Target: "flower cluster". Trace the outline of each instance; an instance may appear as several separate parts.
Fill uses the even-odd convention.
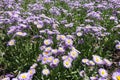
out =
[[[4,53],[5,53],[2,58],[6,58],[2,60],[1,59],[1,54],[0,55],[0,63],[5,63],[5,67],[8,68],[12,65],[19,66],[18,64],[24,63],[26,70],[32,64],[33,64],[28,71],[21,72],[24,66],[17,69],[16,68],[12,69],[15,71],[8,70],[8,73],[11,73],[15,76],[6,76],[1,80],[30,80],[34,79],[34,75],[41,73],[40,78],[45,77],[45,80],[50,76],[54,74],[54,70],[58,68],[58,75],[59,73],[59,69],[61,69],[61,65],[65,69],[65,74],[63,73],[65,77],[70,79],[72,74],[76,75],[75,79],[79,79],[76,73],[79,73],[81,77],[85,80],[107,80],[111,79],[116,80],[120,80],[120,72],[118,68],[120,65],[119,57],[120,45],[119,39],[120,17],[120,0],[33,0],[29,1],[21,0],[1,0],[0,3],[0,45],[1,43],[0,49],[0,53]],[[116,52],[113,54],[117,54],[118,59],[114,60],[112,52]],[[106,69],[116,66],[112,66],[116,63],[117,67],[113,70]],[[117,39],[115,47],[115,49],[111,48],[114,44],[113,40]],[[10,61],[15,60],[14,64],[9,63]],[[79,72],[75,71],[75,73],[71,70],[82,70]],[[38,66],[38,70],[42,69],[41,71],[37,71],[37,67]],[[99,53],[102,56],[98,56]],[[85,73],[88,71],[88,74]],[[57,80],[57,77],[54,79]],[[6,57],[8,57],[7,61]],[[67,77],[67,73],[69,74]],[[111,75],[110,71],[112,72]]]
[[[109,75],[110,73],[108,73],[107,69],[103,68],[103,66],[109,67],[108,68],[111,67],[113,63],[107,59],[104,58],[104,59],[101,57],[97,55],[93,55],[92,57],[93,57],[93,60],[90,60],[85,58],[84,59],[82,59],[82,63],[87,65],[86,65],[91,67],[91,70],[90,71],[94,70],[93,66],[98,66],[97,70],[98,70],[97,73],[93,74],[94,76],[90,77],[90,80],[108,80],[109,79]],[[119,80],[119,76],[115,75],[116,74],[116,72],[112,73],[112,78],[113,80]],[[83,70],[79,72],[81,77],[84,77],[87,76],[87,73],[85,73],[85,70]],[[95,76],[95,75],[97,75]],[[118,72],[119,73],[119,72]],[[118,74],[119,75],[119,74]],[[117,78],[118,77],[118,78]]]

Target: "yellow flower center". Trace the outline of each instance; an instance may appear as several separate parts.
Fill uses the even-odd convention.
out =
[[[83,63],[85,63],[89,61],[87,59],[83,59]]]
[[[118,47],[120,50],[120,45]]]
[[[45,50],[50,50],[52,48],[48,48]]]
[[[66,41],[69,43],[71,43],[71,40]]]
[[[45,61],[48,59],[46,58],[42,59]]]
[[[48,70],[44,70],[44,73],[47,74],[48,74]]]
[[[69,56],[68,61],[71,61],[71,58]]]
[[[64,37],[66,36],[61,36],[62,39],[66,38]]]
[[[96,58],[96,62],[99,62],[100,59],[98,58]]]
[[[33,72],[34,71],[30,70],[30,74],[33,74]]]
[[[48,45],[50,43],[48,41],[44,41],[46,42],[44,43]]]
[[[49,57],[48,60],[52,61],[53,58],[51,57]]]
[[[76,54],[75,50],[73,53],[72,51],[72,55],[75,56]]]
[[[45,52],[45,54],[48,54],[48,52]]]
[[[44,42],[47,44],[48,44],[48,41]]]
[[[9,42],[10,45],[14,45],[14,41],[13,40]]]
[[[56,60],[52,61],[55,63],[58,61]]]
[[[105,71],[102,71],[101,74],[104,75],[105,73]]]
[[[28,77],[25,75],[20,76],[24,79]]]
[[[69,62],[67,60],[66,65],[69,65]]]
[[[115,77],[118,79],[116,80],[120,80],[120,76]]]
[[[18,35],[22,35],[24,33],[21,32],[17,32]]]

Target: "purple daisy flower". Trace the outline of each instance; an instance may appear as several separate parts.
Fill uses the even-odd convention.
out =
[[[59,64],[59,60],[60,59],[57,58],[53,59],[53,60],[50,64],[51,67],[55,67]]]
[[[73,40],[71,39],[66,39],[65,42],[66,46],[72,46],[73,44]]]
[[[115,72],[112,74],[112,79],[115,80],[120,80],[120,71],[119,70]]]
[[[13,39],[11,39],[8,43],[7,45],[11,46],[15,45],[15,40]]]
[[[120,43],[116,44],[115,48],[119,50],[120,50]]]
[[[50,45],[52,42],[52,40],[50,39],[45,39],[44,42],[45,45]]]
[[[30,69],[28,72],[31,78],[36,72],[36,70],[34,69]]]
[[[97,55],[93,55],[93,60],[96,64],[100,65],[104,64],[104,63],[101,57]]]
[[[104,78],[106,78],[108,75],[108,73],[105,69],[101,68],[98,70],[100,76]]]
[[[26,36],[28,34],[26,32],[22,32],[18,31],[20,32],[16,32],[16,35],[21,36]]]
[[[66,59],[66,60],[63,61],[63,64],[65,68],[70,68],[72,66],[71,61],[70,61]]]
[[[30,75],[27,73],[23,73],[19,75],[18,78],[20,80],[30,80]]]
[[[74,59],[76,59],[78,56],[78,52],[74,50],[71,50],[73,51],[69,51],[71,52],[67,54],[72,57]]]
[[[47,62],[50,63],[54,60],[54,57],[53,56],[49,56],[47,59]]]
[[[49,56],[43,56],[42,59],[42,64],[44,64],[48,63],[48,59],[47,61],[48,57]]]

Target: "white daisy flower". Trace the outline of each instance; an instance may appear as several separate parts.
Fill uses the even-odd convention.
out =
[[[51,74],[50,73],[49,69],[43,69],[42,72],[42,74],[47,76],[47,75]]]

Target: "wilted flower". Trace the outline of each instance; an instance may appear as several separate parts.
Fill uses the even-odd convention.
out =
[[[84,77],[86,74],[84,70],[83,70],[79,72],[79,75],[82,77]]]

